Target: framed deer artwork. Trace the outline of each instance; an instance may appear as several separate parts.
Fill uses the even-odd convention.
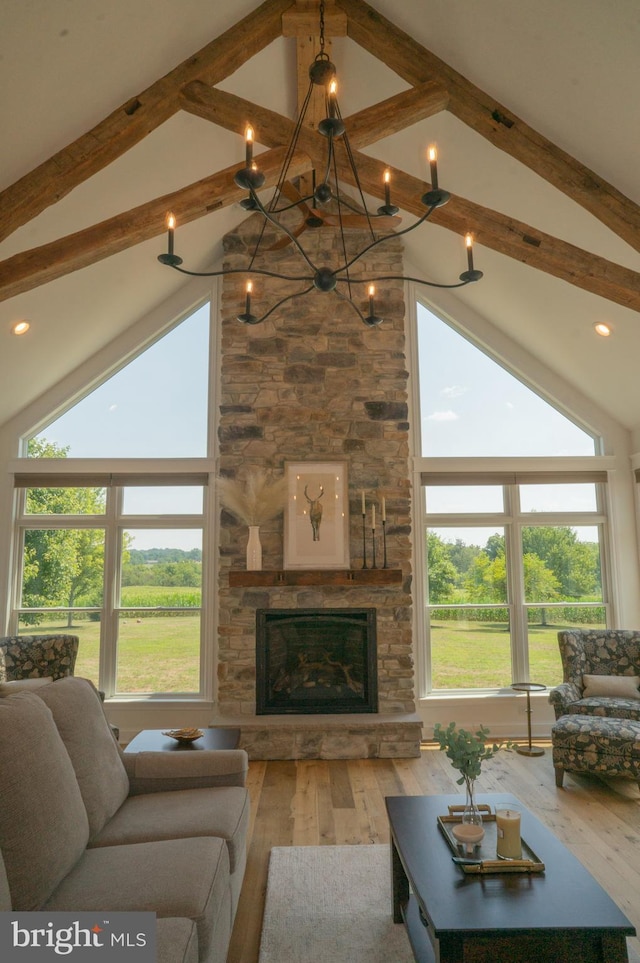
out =
[[[349,517],[347,471],[347,463],[343,461],[285,462],[285,476],[287,485],[286,504],[284,518],[284,569],[344,569],[350,567],[349,544]]]

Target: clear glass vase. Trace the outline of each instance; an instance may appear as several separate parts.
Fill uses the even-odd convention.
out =
[[[477,805],[475,793],[475,780],[466,778],[465,781],[466,792],[465,803],[462,818],[462,823],[481,827],[483,822],[482,818],[482,814]]]

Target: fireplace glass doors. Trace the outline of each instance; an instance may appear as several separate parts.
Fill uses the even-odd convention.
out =
[[[376,609],[344,608],[340,609],[259,609],[256,615],[256,714],[363,713],[378,711],[377,683]]]

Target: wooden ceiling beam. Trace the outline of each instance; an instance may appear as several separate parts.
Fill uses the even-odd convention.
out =
[[[460,197],[453,195],[446,206],[436,209],[430,217],[431,222],[447,228],[462,236],[469,231],[475,242],[553,276],[584,290],[631,309],[640,311],[640,274],[500,213]],[[392,201],[400,208],[421,217],[425,210],[419,198],[431,186],[401,171],[391,168],[393,191]],[[385,164],[356,151],[355,157],[361,188],[379,197]],[[340,172],[345,181],[353,183],[350,169],[343,163]],[[481,268],[481,254],[476,253],[476,267]]]
[[[270,147],[282,145],[290,140],[294,127],[292,122],[273,112],[245,100],[212,88],[198,80],[185,86],[180,95],[180,105],[184,110],[243,135],[247,124],[253,125],[257,142]],[[437,113],[446,108],[448,97],[446,90],[438,83],[429,81],[419,86],[397,94],[378,104],[360,111],[345,119],[350,143],[353,147],[362,148]],[[258,114],[267,118],[265,123],[258,125],[256,121]]]
[[[396,133],[420,121],[447,109],[449,96],[445,88],[436,81],[428,81],[349,116],[345,121],[351,146],[358,148],[363,148],[379,140]]]
[[[189,186],[146,203],[91,227],[25,252],[14,255],[0,263],[0,301],[8,299],[123,251],[139,243],[164,234],[166,214],[170,211],[176,215],[178,227],[241,200],[247,193],[235,185],[233,178],[238,168],[237,164]],[[276,185],[285,155],[285,148],[279,148],[260,155],[260,169],[266,175],[265,188]],[[292,172],[294,176],[310,168],[309,157],[297,151],[292,160]]]
[[[319,37],[319,6],[317,0],[295,0],[295,5],[282,15],[282,33],[284,37]],[[346,36],[347,32],[347,18],[344,12],[336,7],[335,0],[325,0],[324,23],[326,37]]]
[[[448,204],[434,211],[430,220],[461,235],[470,230],[476,242],[561,279],[573,285],[634,310],[640,310],[640,274],[554,237],[524,223],[460,197],[453,196]],[[214,121],[227,129],[242,134],[246,119],[251,118],[258,142],[270,147],[288,143],[294,130],[293,122],[274,112],[222,91],[194,82],[183,93],[185,106],[188,100],[201,117]],[[393,203],[416,216],[422,216],[424,209],[420,199],[431,185],[392,167]],[[363,189],[375,197],[382,198],[383,175],[387,165],[358,151],[350,135],[356,165]],[[312,160],[319,169],[324,169],[326,141],[319,133],[302,129],[297,144]],[[340,177],[352,184],[355,180],[342,152],[338,151]],[[351,121],[345,120],[348,129]]]
[[[640,207],[594,172],[549,141],[503,105],[495,100],[405,33],[362,0],[337,0],[339,6],[348,16],[348,36],[413,86],[430,79],[440,81],[448,90],[450,97],[448,108],[454,115],[494,145],[531,169],[589,212],[635,249],[640,251]]]
[[[232,73],[281,34],[283,16],[294,0],[266,0],[258,8],[137,96],[133,97],[89,131],[0,193],[0,241],[52,204],[58,201],[79,184],[115,160],[173,115],[179,109],[178,96],[181,87],[196,78],[210,84],[216,84]]]

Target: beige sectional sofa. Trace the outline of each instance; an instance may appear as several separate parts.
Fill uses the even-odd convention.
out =
[[[98,693],[88,680],[70,677],[27,691],[20,691],[0,699],[0,910],[31,911],[154,911],[157,915],[158,963],[224,963],[245,868],[249,802],[245,784],[248,759],[243,750],[122,754],[107,721]]]

